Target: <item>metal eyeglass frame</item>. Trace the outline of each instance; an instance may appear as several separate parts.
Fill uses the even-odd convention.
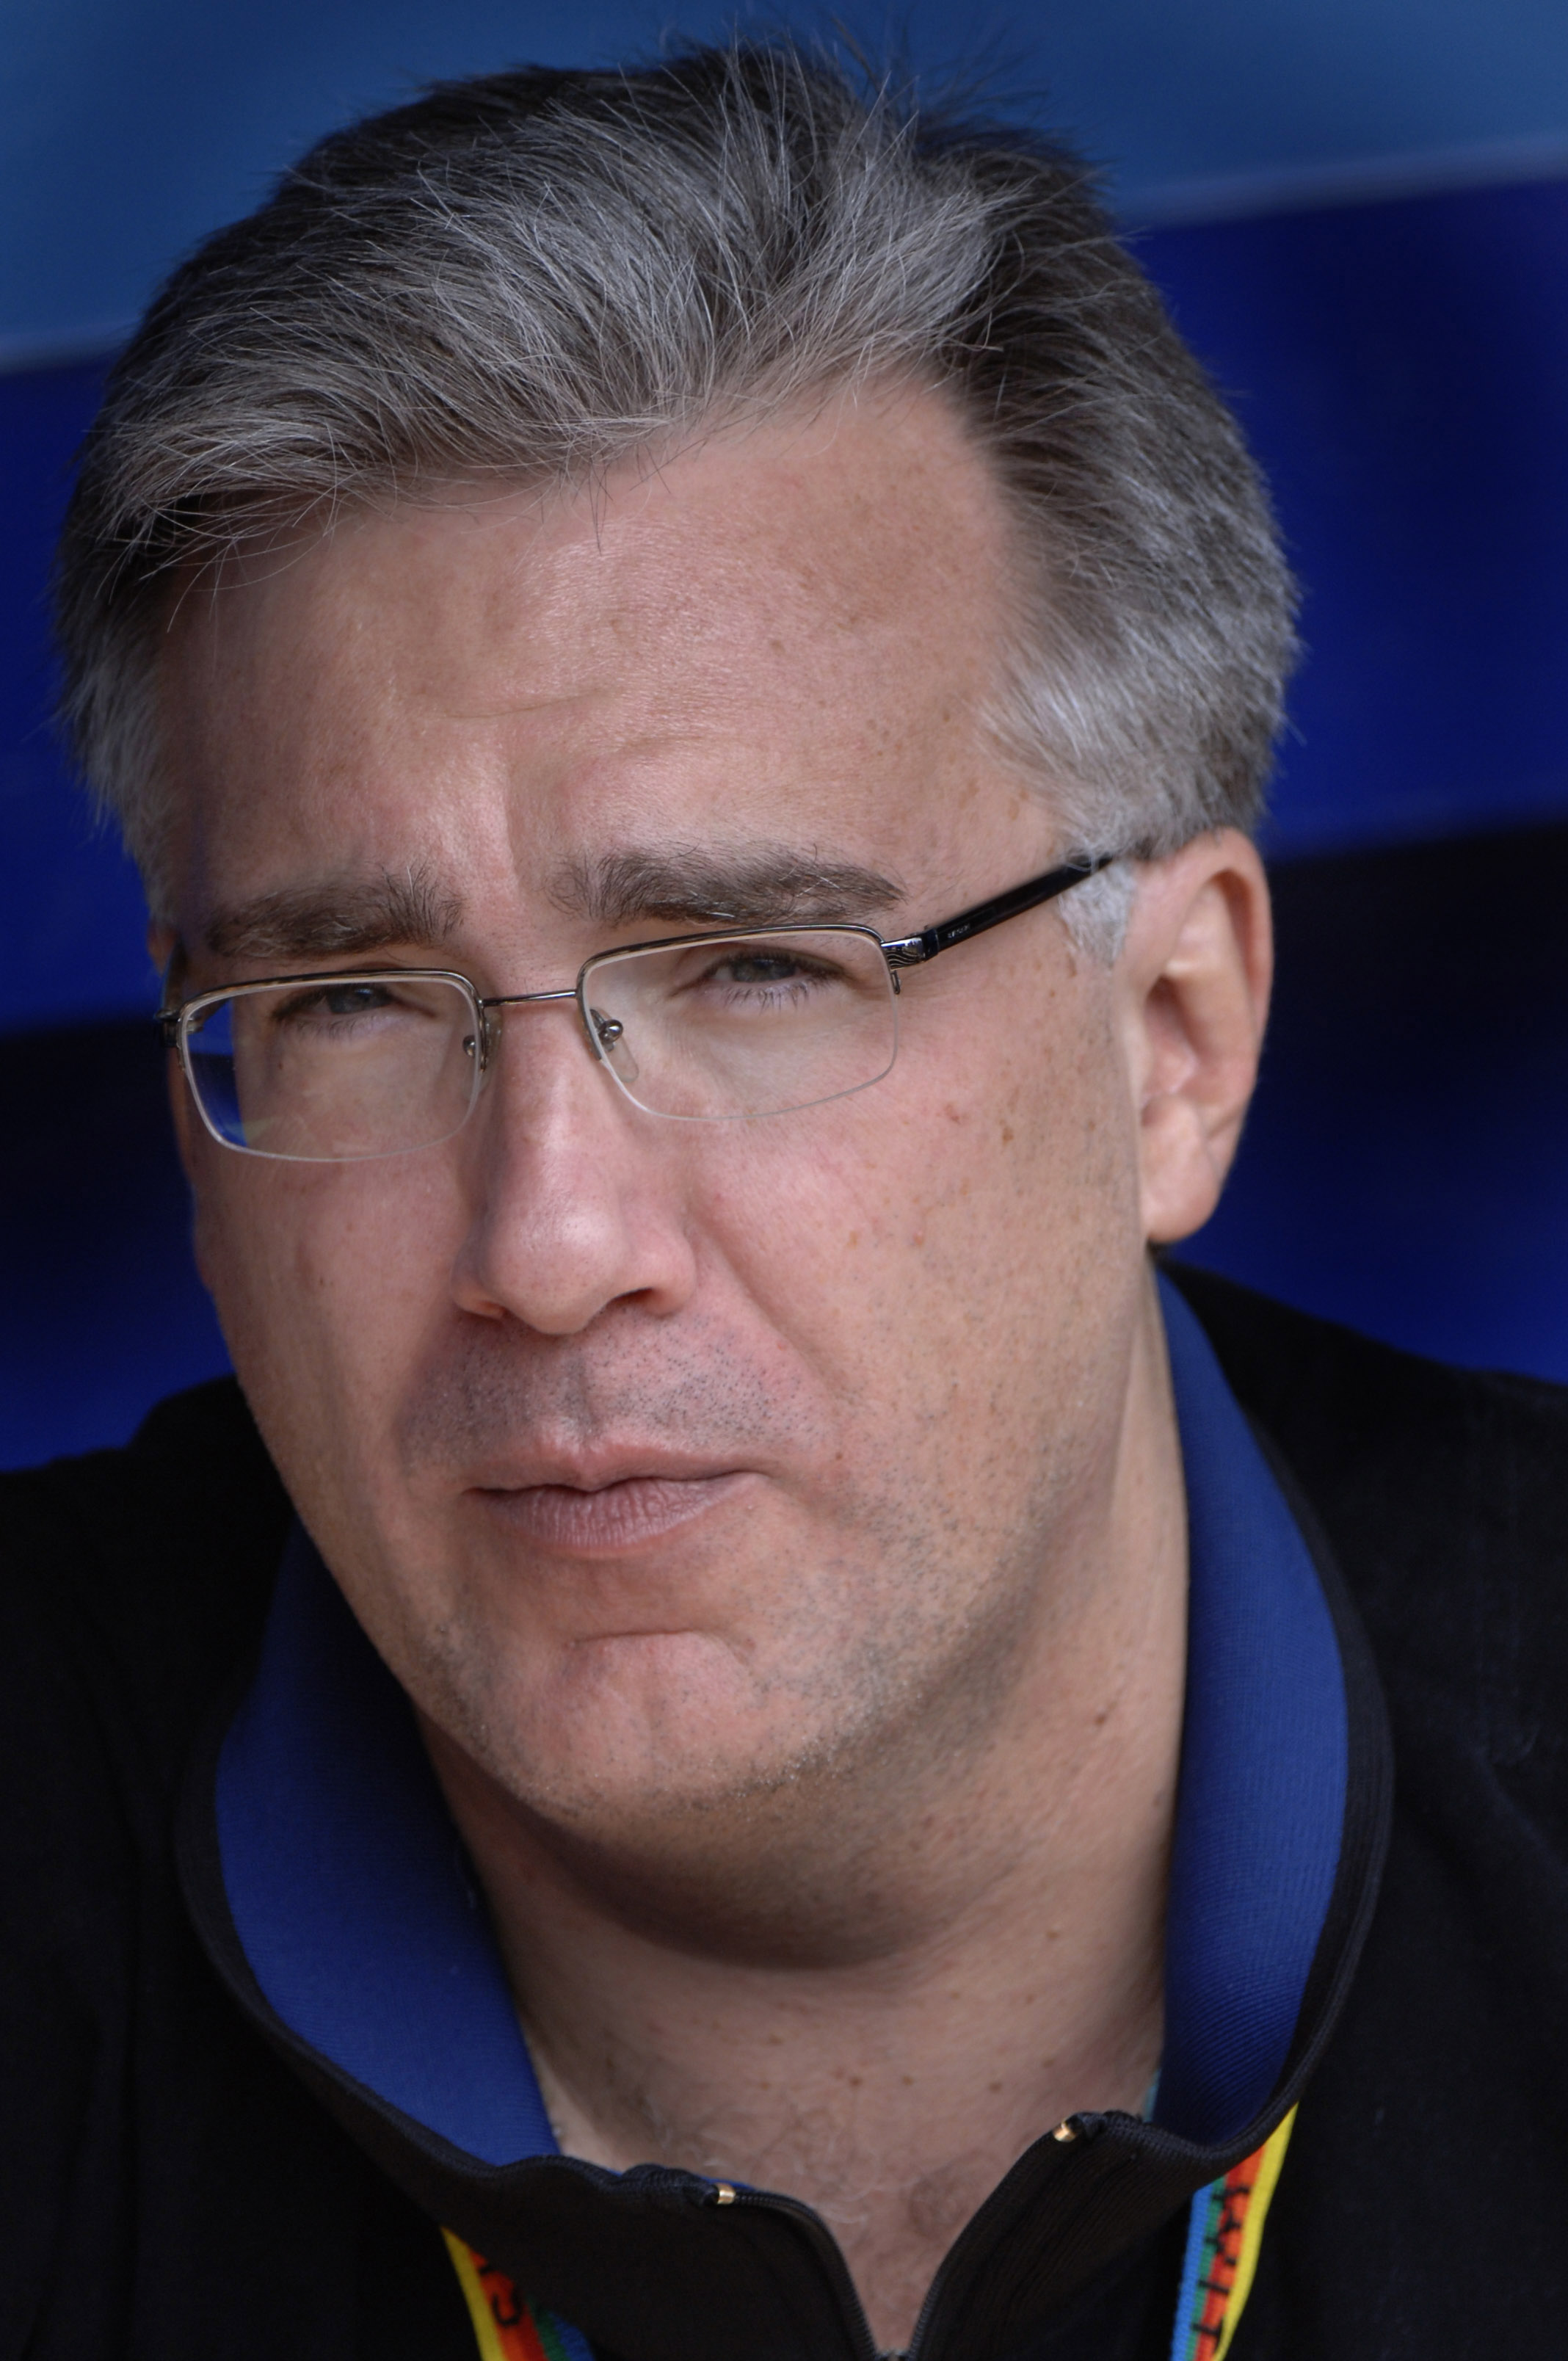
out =
[[[731,928],[613,947],[589,956],[570,989],[482,997],[470,979],[455,971],[433,969],[398,970],[400,974],[458,984],[469,994],[477,1014],[475,1048],[480,1074],[488,1068],[495,1037],[490,1013],[507,1007],[576,1001],[590,1047],[599,1062],[606,1062],[606,1049],[621,1029],[617,1020],[596,1020],[586,1000],[587,981],[597,965],[634,952],[832,928],[828,927],[789,926]],[[925,963],[959,944],[1052,900],[1105,869],[1118,856],[1106,853],[1087,861],[1065,863],[907,937],[883,939],[872,929],[848,926],[843,931],[873,935],[886,961],[894,994],[900,994],[900,970]],[[263,978],[203,992],[156,1014],[164,1046],[178,1054],[203,1124],[222,1145],[242,1153],[254,1153],[214,1129],[191,1071],[188,1042],[191,1025],[202,1010],[223,1001],[282,985],[371,979],[373,972],[332,970]]]

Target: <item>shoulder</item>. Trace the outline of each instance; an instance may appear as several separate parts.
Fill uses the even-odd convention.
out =
[[[62,1714],[79,1742],[95,1733],[117,1752],[133,1744],[148,1773],[177,1777],[192,1730],[215,1689],[256,1642],[291,1511],[233,1378],[199,1387],[159,1404],[128,1445],[0,1476],[0,1673],[13,1725],[33,1721],[52,1697],[51,1737]]]
[[[1289,1309],[1209,1274],[1178,1265],[1168,1271],[1200,1316],[1241,1404],[1276,1443],[1318,1516],[1350,1586],[1378,1658],[1397,1724],[1425,1702],[1493,1764],[1557,1766],[1568,1713],[1568,1389],[1528,1378],[1431,1363]]]
[[[1337,1540],[1342,1530],[1363,1569],[1363,1585],[1374,1581],[1377,1561],[1401,1567],[1417,1549],[1435,1565],[1501,1550],[1546,1553],[1559,1565],[1568,1554],[1568,1388],[1527,1377],[1455,1367],[1404,1353],[1192,1268],[1173,1264],[1167,1272],[1198,1313],[1239,1400],[1278,1443]]]
[[[1561,2126],[1548,2097],[1568,2066],[1561,2003],[1568,1867],[1568,1389],[1518,1377],[1444,1367],[1398,1353],[1190,1269],[1171,1272],[1207,1329],[1235,1393],[1280,1453],[1327,1534],[1372,1644],[1391,1719],[1395,1781],[1392,1836],[1376,1909],[1343,2014],[1304,2102],[1259,2279],[1258,2351],[1448,2352],[1453,2328],[1487,2291],[1486,2348],[1533,2354],[1560,2349],[1542,2312],[1542,2292],[1560,2284],[1565,2177]],[[1343,2262],[1375,2218],[1380,2226],[1377,2266],[1346,2314]]]

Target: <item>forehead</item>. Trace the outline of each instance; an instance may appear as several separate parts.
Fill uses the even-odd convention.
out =
[[[576,496],[456,488],[433,500],[345,518],[329,536],[253,558],[215,588],[188,597],[171,630],[161,686],[165,746],[180,818],[175,851],[183,917],[334,874],[427,873],[447,880],[470,906],[617,854],[627,843],[788,841],[905,865],[918,851],[938,859],[986,763],[976,718],[992,686],[1009,603],[1009,538],[1000,496],[939,399],[917,395],[872,404],[844,400],[813,415],[720,437]]]

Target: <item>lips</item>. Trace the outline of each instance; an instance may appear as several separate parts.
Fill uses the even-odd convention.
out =
[[[749,1470],[726,1470],[687,1474],[634,1473],[590,1487],[554,1482],[474,1488],[475,1495],[520,1538],[552,1551],[587,1555],[623,1552],[651,1543],[722,1503],[750,1482]]]

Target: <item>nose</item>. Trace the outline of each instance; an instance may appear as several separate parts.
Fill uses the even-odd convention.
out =
[[[688,1300],[695,1285],[696,1256],[682,1177],[686,1159],[684,1126],[647,1115],[630,1104],[587,1049],[574,1002],[510,1006],[499,1022],[492,1071],[478,1106],[461,1136],[467,1220],[454,1269],[454,1294],[461,1309],[489,1319],[514,1318],[541,1334],[576,1334],[611,1304],[633,1301],[649,1312],[674,1312]]]

